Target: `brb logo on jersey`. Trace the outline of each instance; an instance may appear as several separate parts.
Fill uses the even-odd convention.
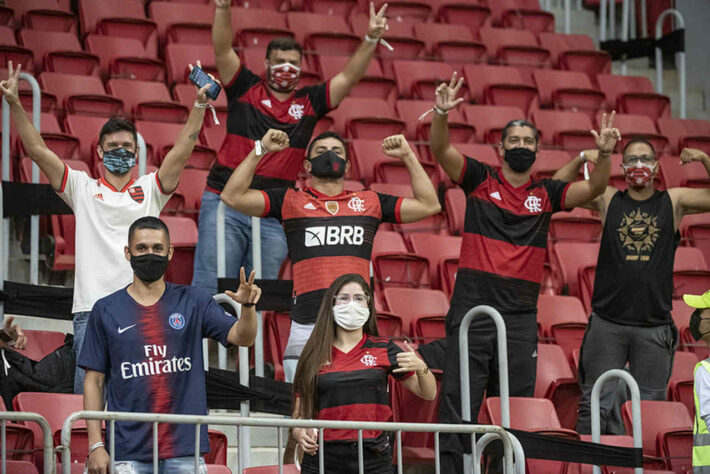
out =
[[[366,209],[364,205],[364,200],[356,196],[353,196],[348,203],[348,207],[355,212],[365,212]]]
[[[531,213],[538,213],[542,212],[542,207],[541,205],[542,199],[539,198],[533,195],[529,195],[524,203],[525,208]]]
[[[364,228],[361,226],[354,226],[345,225],[341,226],[323,226],[309,227],[305,229],[305,247],[315,247],[327,245],[362,245],[364,240]]]
[[[172,328],[178,330],[182,329],[185,325],[185,319],[183,315],[179,313],[174,313],[169,316],[169,323]]]
[[[366,354],[361,358],[360,362],[364,365],[368,367],[373,367],[377,365],[377,362],[376,357],[370,354]]]

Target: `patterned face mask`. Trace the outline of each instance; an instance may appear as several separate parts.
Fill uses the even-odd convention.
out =
[[[118,175],[122,175],[130,171],[136,164],[135,153],[132,152],[124,148],[116,148],[118,149],[105,150],[103,154],[103,163],[107,170],[112,173]]]
[[[267,74],[269,85],[275,90],[281,92],[289,92],[295,88],[300,78],[300,68],[290,63],[283,63],[285,64],[273,65],[269,64]]]
[[[648,186],[653,181],[655,174],[655,165],[650,165],[637,161],[635,165],[622,165],[625,173],[625,179],[628,185],[634,189],[642,189]]]

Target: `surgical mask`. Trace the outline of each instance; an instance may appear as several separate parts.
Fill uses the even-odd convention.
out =
[[[267,77],[269,85],[275,90],[281,92],[289,92],[295,88],[300,78],[300,68],[290,63],[282,63],[284,64],[274,65],[269,64],[267,72]]]
[[[536,154],[535,152],[523,147],[515,147],[517,148],[507,149],[504,152],[504,159],[511,169],[516,172],[521,173],[527,171],[532,166],[536,159]]]
[[[625,173],[625,180],[630,187],[634,189],[642,189],[648,186],[653,181],[655,174],[655,165],[650,166],[639,161],[637,161],[635,165],[622,165]]]
[[[346,330],[356,330],[362,328],[369,318],[370,314],[369,308],[352,300],[348,303],[333,306],[334,319],[337,325]]]
[[[321,178],[341,178],[344,176],[346,167],[346,160],[339,156],[331,150],[329,150],[310,159],[311,167],[311,174],[316,177]]]
[[[703,318],[701,315],[704,309],[697,308],[692,314],[690,318],[689,326],[689,330],[693,338],[697,341],[701,340],[703,335],[707,334],[707,332],[704,333],[700,331],[699,327],[702,320],[705,319],[710,319],[710,318]]]
[[[114,174],[121,175],[130,171],[136,164],[135,153],[132,152],[124,148],[116,148],[118,149],[105,150],[103,153],[103,161],[104,165],[108,171]]]
[[[130,263],[135,275],[142,281],[146,283],[151,283],[156,281],[163,276],[169,264],[169,260],[168,255],[146,254],[135,256],[131,253]]]

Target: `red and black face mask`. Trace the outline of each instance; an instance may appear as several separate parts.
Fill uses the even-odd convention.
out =
[[[300,79],[300,68],[290,63],[282,63],[284,64],[274,65],[269,64],[267,72],[267,79],[271,88],[279,92],[289,92],[295,88]]]
[[[321,178],[341,178],[345,175],[347,161],[331,150],[328,150],[310,159],[311,167],[311,174],[316,177]]]

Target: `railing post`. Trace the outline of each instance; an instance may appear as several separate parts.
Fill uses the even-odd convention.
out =
[[[564,0],[564,30],[565,34],[570,34],[571,32],[571,28],[570,24],[571,20],[571,0]]]
[[[10,116],[9,105],[3,95],[2,101],[2,181],[10,181]],[[9,251],[8,247],[10,242],[10,219],[3,216],[2,241],[3,250],[0,265],[2,265],[2,282],[4,290],[4,280],[9,277]],[[3,307],[3,316],[4,314],[4,305]]]
[[[629,387],[631,392],[632,406],[632,420],[634,448],[643,448],[641,411],[640,400],[640,392],[637,383],[631,374],[623,370],[617,369],[612,369],[603,373],[595,382],[592,390],[591,399],[591,420],[592,442],[600,443],[601,430],[600,407],[600,396],[603,385],[608,379],[615,378],[619,378],[625,381]],[[593,474],[601,474],[601,468],[597,465],[593,465]],[[643,468],[638,466],[635,470],[635,474],[643,474]]]
[[[44,464],[43,471],[44,474],[53,474],[55,470],[53,443],[52,433],[49,424],[45,418],[37,413],[25,412],[0,412],[0,422],[2,425],[2,465],[0,466],[3,474],[6,472],[6,421],[20,421],[37,423],[40,427],[43,437],[43,460]]]
[[[624,0],[622,8],[622,41],[626,43],[629,39],[630,13],[630,4],[629,0]],[[622,60],[621,71],[621,75],[627,75],[627,61],[625,55]],[[615,0],[611,0],[613,5],[614,1]]]
[[[138,158],[138,168],[139,176],[145,176],[147,169],[147,146],[143,136],[139,133],[137,133],[137,144],[139,149]]]
[[[261,235],[261,219],[256,217],[251,217],[252,241],[252,261],[256,279],[261,279],[263,275],[262,268]],[[263,330],[263,321],[261,311],[257,311],[257,333],[254,345],[255,367],[255,376],[264,377],[264,353]]]
[[[30,220],[30,283],[36,286],[39,282],[39,215],[31,215]],[[31,87],[33,96],[33,108],[32,115],[34,128],[39,132],[41,131],[41,93],[39,85],[34,77],[26,73],[20,73],[19,79],[28,81]],[[34,185],[39,183],[39,175],[40,171],[38,165],[33,162],[32,167],[31,181]]]
[[[599,0],[599,39],[600,43],[606,41],[607,25],[607,0]]]
[[[687,97],[686,84],[686,58],[685,51],[680,51],[675,54],[676,64],[678,71],[679,83],[680,105],[679,115],[682,120],[686,118]],[[685,22],[681,13],[675,9],[666,9],[658,18],[656,24],[655,35],[656,41],[662,38],[662,29],[664,21],[667,16],[672,15],[676,18],[677,24],[676,29],[685,29]],[[656,90],[659,94],[663,92],[663,55],[661,50],[658,46],[655,48],[656,84]]]
[[[513,444],[514,458],[514,468],[516,474],[525,474],[525,460],[524,451],[520,442],[512,433],[508,433]],[[500,435],[496,433],[486,433],[480,437],[477,443],[477,450],[478,456],[475,460],[475,464],[480,466],[482,455],[487,445],[491,442],[497,439],[502,439]]]
[[[216,234],[217,238],[216,246],[217,258],[217,279],[226,278],[226,225],[225,221],[226,205],[224,202],[220,201],[218,205],[217,212]],[[227,369],[227,352],[225,347],[218,345],[218,367],[221,369]],[[239,356],[242,356],[241,347],[239,351]],[[205,339],[203,344],[207,345],[207,340]]]

